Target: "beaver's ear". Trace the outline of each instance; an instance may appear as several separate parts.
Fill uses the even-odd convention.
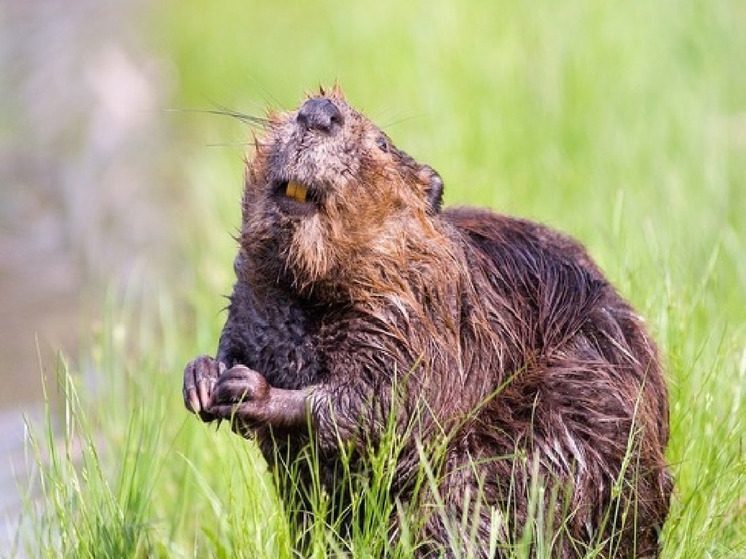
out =
[[[430,213],[433,215],[439,213],[442,207],[444,184],[439,174],[434,169],[427,165],[422,165],[421,174],[425,180],[426,184],[425,190],[425,194]]]

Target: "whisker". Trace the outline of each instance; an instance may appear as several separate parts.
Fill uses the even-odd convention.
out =
[[[223,107],[219,107],[214,109],[170,109],[170,111],[216,115],[227,116],[237,119],[245,123],[252,125],[266,126],[270,123],[269,119],[246,114],[241,112]]]
[[[238,147],[245,147],[250,146],[253,142],[216,142],[214,143],[207,143],[205,147],[212,148],[224,148],[229,147],[227,148]]]

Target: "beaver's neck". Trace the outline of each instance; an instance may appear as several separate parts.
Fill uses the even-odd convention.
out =
[[[427,305],[441,306],[440,311],[446,312],[462,282],[461,276],[469,271],[464,267],[464,257],[461,246],[450,238],[447,231],[441,231],[428,222],[426,228],[418,223],[412,223],[394,230],[390,230],[354,247],[348,247],[337,256],[324,275],[309,282],[303,292],[321,299],[328,297],[330,302],[348,302],[361,307],[379,307],[383,299],[392,299],[413,309]]]

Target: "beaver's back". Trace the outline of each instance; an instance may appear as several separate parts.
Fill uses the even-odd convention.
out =
[[[473,208],[446,209],[441,218],[455,229],[466,250],[477,297],[483,307],[498,309],[489,323],[496,336],[509,345],[503,388],[464,431],[455,452],[482,460],[519,451],[535,461],[545,479],[561,480],[573,486],[572,499],[564,505],[575,511],[567,527],[572,539],[589,543],[598,536],[586,527],[602,525],[602,517],[616,502],[611,490],[617,479],[625,478],[621,501],[623,507],[636,506],[640,524],[637,544],[632,543],[633,526],[611,522],[606,528],[621,545],[618,556],[631,556],[635,551],[656,554],[657,532],[667,513],[671,487],[662,452],[668,440],[668,410],[665,383],[655,347],[640,318],[611,285],[578,242],[545,226]],[[500,501],[500,496],[515,490],[515,467],[511,460],[484,465],[482,479],[488,500]],[[467,485],[477,482],[464,474],[454,473],[453,483]],[[520,524],[527,519],[528,511],[517,505],[514,520]],[[624,456],[631,452],[637,453],[637,463],[624,468]],[[521,505],[528,504],[528,493],[515,499]]]
[[[497,246],[533,253],[539,252],[545,256],[579,264],[595,278],[602,279],[603,274],[582,245],[574,239],[553,229],[535,222],[495,213],[484,209],[469,207],[454,207],[443,210],[441,217],[466,235],[472,244],[484,251],[493,254]]]

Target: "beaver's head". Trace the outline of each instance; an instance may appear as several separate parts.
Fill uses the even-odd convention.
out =
[[[346,102],[340,89],[310,97],[294,112],[270,113],[263,136],[257,139],[253,158],[248,162],[243,207],[242,253],[238,260],[248,259],[245,265],[256,267],[268,280],[279,281],[287,280],[300,291],[314,289],[314,284],[365,281],[353,278],[361,266],[376,266],[375,261],[388,258],[407,237],[432,230],[432,217],[440,211],[443,186],[439,175],[429,166],[420,164],[404,152],[396,148],[386,134]]]

